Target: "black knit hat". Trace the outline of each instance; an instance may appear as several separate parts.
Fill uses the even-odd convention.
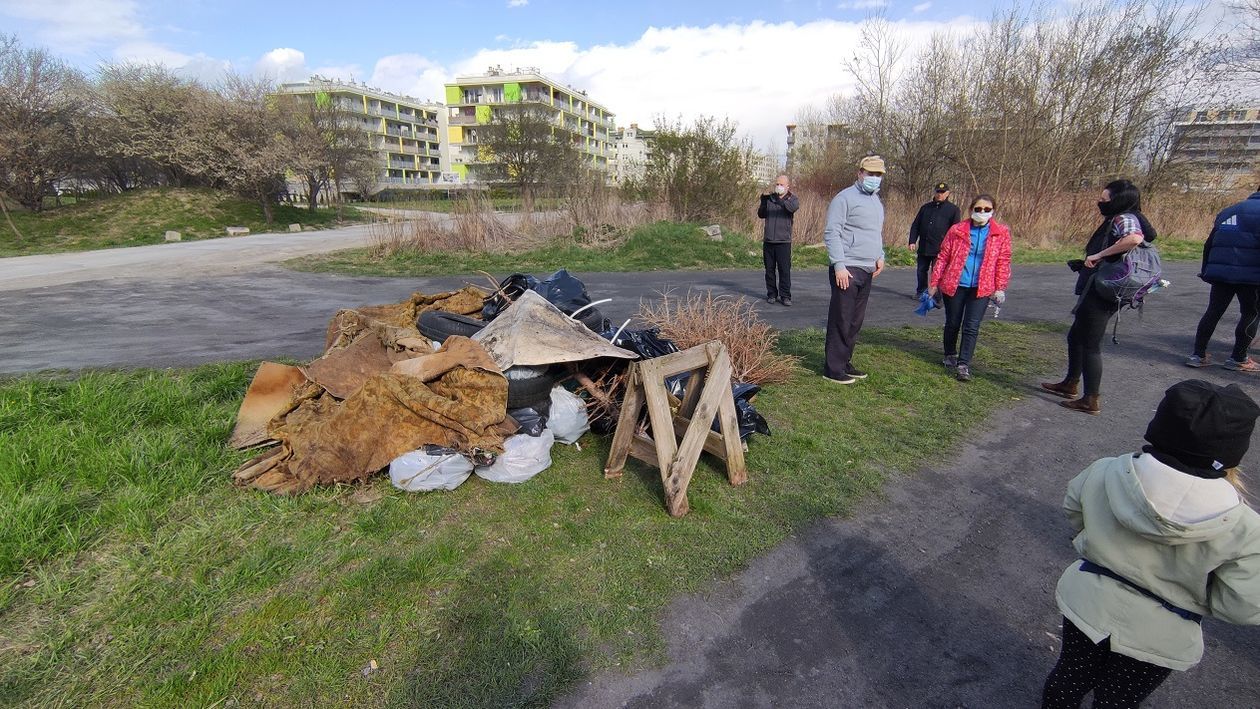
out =
[[[1174,467],[1190,474],[1205,478],[1223,478],[1226,469],[1237,466],[1248,450],[1256,419],[1260,416],[1260,407],[1236,383],[1222,387],[1202,380],[1185,380],[1168,388],[1147,428],[1145,439],[1151,443],[1151,452]]]

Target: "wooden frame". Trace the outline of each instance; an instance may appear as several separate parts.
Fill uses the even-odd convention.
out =
[[[605,470],[605,478],[621,477],[628,456],[659,468],[664,487],[666,508],[671,516],[679,517],[688,513],[687,489],[702,451],[724,460],[729,483],[739,486],[748,480],[731,385],[731,364],[728,352],[721,342],[713,341],[681,352],[631,363],[622,408]],[[665,384],[666,378],[691,371],[692,377],[676,414],[671,410],[671,398]],[[645,405],[648,411],[651,436],[637,432],[640,415]],[[710,430],[716,416],[719,422],[720,434]]]

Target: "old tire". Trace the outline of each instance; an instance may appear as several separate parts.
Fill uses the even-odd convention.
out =
[[[453,313],[442,311],[428,311],[420,315],[417,321],[417,328],[421,334],[430,339],[441,343],[451,336],[461,336],[470,337],[478,332],[487,325],[484,321]]]
[[[601,331],[605,317],[599,309],[592,307],[583,311],[578,314],[576,319],[589,329],[596,333]]]
[[[507,406],[508,410],[528,407],[545,399],[549,400],[551,391],[555,380],[551,375],[545,374],[536,377],[508,380],[508,393]]]

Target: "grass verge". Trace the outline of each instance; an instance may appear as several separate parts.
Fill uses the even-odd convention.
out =
[[[245,226],[255,233],[287,230],[288,224],[295,223],[323,228],[334,226],[337,222],[335,210],[319,209],[312,213],[304,208],[282,205],[274,207],[274,222],[267,226],[260,205],[217,190],[204,189],[156,188],[129,192],[47,209],[41,213],[12,212],[11,216],[23,237],[18,240],[6,223],[0,220],[0,257],[97,249],[163,243],[166,230],[179,231],[185,240],[223,237],[227,226]],[[357,221],[361,219],[358,209],[345,209],[346,220]]]
[[[70,379],[24,377],[0,385],[0,705],[210,706],[222,702],[293,705],[543,706],[591,670],[663,661],[663,644],[656,622],[671,597],[711,585],[815,518],[849,512],[891,473],[915,469],[959,440],[995,406],[1024,396],[1028,380],[1051,366],[1044,353],[1058,353],[1060,334],[1050,326],[985,323],[973,383],[963,385],[942,374],[937,328],[907,327],[866,331],[855,363],[872,376],[857,387],[836,387],[820,382],[822,332],[785,333],[780,348],[804,358],[805,368],[790,383],[766,389],[756,402],[775,435],[751,441],[748,485],[733,489],[706,457],[692,481],[690,515],[677,521],[664,514],[660,478],[633,461],[621,482],[602,480],[607,440],[588,435],[583,451],[557,445],[554,467],[522,486],[492,485],[474,477],[453,493],[404,494],[381,479],[355,488],[321,490],[289,500],[231,488],[226,474],[245,456],[222,448],[253,366],[244,362],[176,371],[97,372]]]
[[[615,247],[601,248],[586,246],[568,238],[556,239],[544,247],[523,252],[476,253],[472,252],[436,253],[400,252],[387,257],[374,256],[368,249],[350,249],[323,255],[303,257],[285,262],[285,266],[303,271],[396,277],[471,274],[480,271],[495,273],[522,272],[549,272],[560,266],[576,271],[595,272],[623,272],[665,270],[757,269],[763,267],[761,242],[739,233],[726,232],[722,241],[713,241],[703,234],[698,225],[672,222],[658,222],[633,230],[625,240]],[[1017,263],[1060,263],[1082,256],[1080,248],[1029,249],[1017,247],[1013,254]],[[1159,243],[1162,257],[1169,260],[1196,260],[1201,257],[1202,241],[1162,239]],[[829,262],[825,249],[818,246],[798,246],[793,253],[794,268],[825,268]],[[889,248],[887,256],[889,266],[913,266],[916,254],[905,248]]]

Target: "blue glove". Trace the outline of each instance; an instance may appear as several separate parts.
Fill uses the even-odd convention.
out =
[[[929,293],[925,292],[919,296],[919,306],[916,308],[915,313],[920,316],[926,317],[929,312],[939,306]]]

